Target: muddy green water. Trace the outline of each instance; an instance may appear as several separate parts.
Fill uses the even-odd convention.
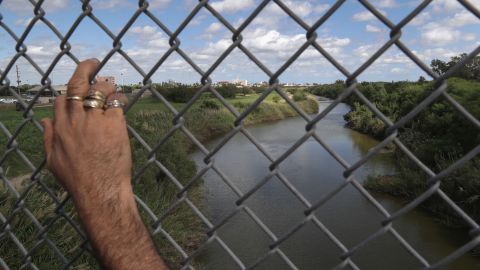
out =
[[[314,213],[347,248],[357,244],[379,229],[384,216],[352,186],[348,186]],[[316,141],[308,140],[280,165],[280,169],[296,188],[312,203],[316,202],[343,182],[342,168]],[[463,232],[448,229],[438,224],[423,211],[416,210],[396,221],[393,226],[422,256],[432,263],[449,254],[468,240]],[[283,235],[303,220],[304,207],[278,179],[274,178],[245,202],[277,236]],[[246,192],[267,175],[269,162],[243,135],[239,134],[228,142],[215,157],[215,164],[242,192]],[[340,262],[339,256],[342,252],[320,229],[309,222],[279,247],[299,269],[330,269]],[[218,230],[218,234],[246,266],[253,264],[260,254],[265,254],[272,241],[245,212],[241,211]],[[364,156],[369,149],[378,143],[374,139],[344,127],[343,115],[348,111],[348,106],[341,104],[317,125],[318,134],[350,164]],[[362,269],[420,269],[422,265],[390,234],[385,234],[357,251],[352,259]],[[305,121],[299,117],[249,128],[250,132],[272,156],[279,157],[304,134]],[[205,192],[204,207],[208,217],[214,225],[235,209],[236,194],[213,172],[205,174]],[[240,269],[217,242],[212,242],[201,256],[206,269]],[[375,157],[355,173],[360,182],[366,175],[391,173],[395,171],[395,165],[390,154],[384,153]],[[445,269],[480,269],[480,258],[465,255]],[[290,269],[278,255],[272,255],[255,269]],[[404,204],[399,200],[386,195],[372,194],[390,212],[400,208]],[[194,154],[199,168],[203,166],[201,153]],[[218,140],[206,145],[212,150]],[[320,111],[329,103],[321,102]]]

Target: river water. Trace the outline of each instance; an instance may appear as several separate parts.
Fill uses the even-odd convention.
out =
[[[348,186],[314,213],[347,248],[354,246],[378,230],[384,217],[352,186]],[[308,140],[280,165],[280,169],[296,188],[312,203],[316,202],[343,182],[342,167],[316,141]],[[415,210],[394,223],[393,227],[430,263],[436,262],[466,242],[467,238],[462,231],[449,230],[438,224],[421,210]],[[305,208],[277,178],[273,178],[245,202],[277,236],[283,235],[303,220]],[[237,134],[215,156],[215,164],[242,192],[246,192],[267,175],[269,162],[243,135]],[[313,223],[308,223],[279,247],[296,266],[302,269],[330,269],[340,262],[339,256],[342,252]],[[246,266],[253,264],[260,254],[265,254],[272,241],[245,212],[241,211],[218,230],[218,234]],[[364,156],[369,149],[378,143],[374,139],[344,127],[343,115],[349,110],[347,105],[341,104],[317,125],[318,134],[350,164]],[[385,234],[358,250],[352,260],[362,269],[420,269],[421,265],[391,234]],[[298,117],[248,128],[250,132],[272,156],[279,157],[304,134],[305,121]],[[205,192],[204,206],[207,217],[215,224],[234,210],[237,197],[225,183],[210,169],[204,178]],[[239,269],[230,256],[214,241],[201,257],[206,269]],[[368,174],[387,174],[395,171],[395,166],[390,153],[383,153],[375,157],[355,173],[360,182]],[[445,269],[480,269],[480,258],[465,255]],[[272,255],[255,269],[290,269],[278,255]],[[402,202],[389,196],[372,194],[391,213],[402,206]],[[197,153],[193,155],[199,168],[203,166],[201,154]],[[211,149],[219,142],[213,141],[206,145]],[[320,102],[320,110],[328,106],[328,102]]]

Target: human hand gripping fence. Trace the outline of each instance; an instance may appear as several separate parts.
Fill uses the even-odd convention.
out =
[[[148,154],[142,167],[136,168],[132,180],[134,184],[152,165],[164,173],[177,190],[177,200],[161,213],[155,213],[138,193],[135,198],[138,207],[146,214],[147,224],[153,235],[160,235],[172,245],[181,257],[180,268],[185,269],[196,269],[195,259],[212,243],[218,244],[230,256],[237,269],[252,269],[274,256],[279,257],[290,269],[299,269],[280,246],[307,224],[315,225],[341,252],[336,269],[360,269],[352,255],[382,235],[389,234],[426,269],[438,269],[450,263],[480,244],[480,226],[441,190],[440,185],[444,178],[479,154],[480,145],[476,146],[465,155],[439,173],[435,173],[418,159],[398,138],[398,130],[438,98],[441,97],[472,123],[476,129],[480,129],[480,122],[447,92],[447,79],[474,57],[480,53],[480,45],[447,72],[440,76],[434,72],[413,53],[402,41],[402,29],[433,1],[423,1],[409,14],[397,24],[393,23],[367,0],[358,1],[391,31],[389,40],[355,71],[349,71],[324,49],[315,32],[347,1],[336,1],[323,16],[310,26],[280,0],[263,0],[239,27],[235,28],[205,0],[200,1],[175,31],[168,28],[150,11],[148,1],[139,1],[131,17],[121,30],[116,35],[97,17],[88,0],[81,1],[82,7],[77,18],[64,35],[52,24],[42,7],[44,1],[29,0],[34,16],[21,36],[17,36],[5,22],[0,12],[0,26],[4,31],[2,38],[12,38],[16,43],[15,54],[0,73],[0,90],[6,89],[18,99],[23,111],[23,119],[12,132],[0,121],[0,130],[7,139],[6,146],[0,158],[0,178],[7,190],[9,198],[14,200],[14,210],[9,213],[0,213],[0,241],[10,241],[18,249],[22,269],[39,269],[33,257],[41,249],[48,249],[51,254],[61,261],[63,269],[71,269],[79,258],[92,255],[93,251],[78,221],[68,209],[72,197],[64,196],[53,190],[44,171],[46,160],[36,166],[17,140],[30,124],[43,133],[43,128],[34,112],[34,103],[42,93],[49,90],[58,95],[52,86],[51,73],[62,58],[66,57],[79,64],[78,58],[71,52],[72,47],[69,40],[82,21],[89,20],[99,26],[107,36],[114,40],[112,48],[91,75],[93,79],[115,54],[122,56],[143,78],[143,87],[132,99],[125,111],[129,111],[136,104],[143,93],[148,91],[168,108],[172,115],[172,128],[153,145],[149,144],[131,125],[126,124],[131,137],[141,145]],[[435,89],[409,112],[394,123],[379,110],[357,88],[357,78],[391,47],[396,47],[435,81]],[[412,246],[393,226],[396,221],[434,195],[439,196],[470,227],[470,240],[449,255],[437,261],[429,261]],[[390,213],[366,190],[353,174],[359,168],[390,143],[395,144],[417,167],[429,176],[427,188],[421,195],[395,212]],[[353,94],[388,126],[384,139],[361,159],[351,164],[343,159],[316,131],[316,124],[320,121],[340,103]],[[312,117],[303,111],[282,89],[278,78],[309,48],[313,48],[346,77],[346,89],[322,112]],[[271,71],[244,45],[242,33],[270,2],[276,4],[304,30],[306,35],[305,41],[278,70]],[[314,201],[308,200],[282,172],[279,165],[310,138],[316,141],[343,167],[344,182],[324,197]],[[315,211],[347,187],[353,187],[384,216],[380,229],[354,245],[346,245],[315,215]],[[244,120],[273,92],[281,96],[298,114],[305,122],[305,133],[290,148],[277,158],[273,157],[244,126]],[[216,91],[210,76],[236,47],[242,52],[269,77],[269,87],[245,110],[240,112]],[[242,133],[270,162],[268,175],[246,192],[241,191],[231,179],[215,164],[214,157],[235,135]],[[200,68],[182,48],[179,36],[201,10],[206,10],[232,33],[232,43],[207,70]],[[258,190],[277,178],[303,205],[304,219],[289,230],[277,235],[245,202]],[[235,118],[234,127],[212,150],[207,149],[185,125],[184,116],[203,94],[208,92],[215,96]],[[153,88],[151,78],[175,51],[201,76],[201,88],[179,111]],[[122,48],[121,40],[141,14],[146,16],[169,36],[169,48],[150,70],[143,70]],[[216,231],[241,212],[245,214],[272,240],[267,253],[259,254],[253,263],[246,264],[229,246]],[[208,170],[217,174],[236,196],[236,208],[218,222],[213,224],[189,196],[189,191]],[[176,133],[184,134],[204,155],[205,169],[201,170],[187,183],[180,182],[158,158],[156,152]],[[162,226],[165,221],[180,205],[186,205],[207,229],[205,241],[195,250],[187,250]],[[30,57],[25,41],[35,25],[44,23],[58,39],[60,51],[45,71]],[[19,58],[24,58],[41,76],[39,93],[30,102],[26,102],[10,85],[13,67]],[[54,213],[54,217],[42,223],[24,200],[34,188],[46,194],[54,203],[55,209],[47,209]],[[6,175],[3,168],[7,158],[15,154],[31,171],[27,187],[20,190]],[[51,239],[49,233],[60,219],[75,230],[80,242],[66,254],[56,241]],[[16,233],[12,221],[20,214],[31,221],[38,242],[28,247]],[[457,0],[463,7],[480,20],[480,12],[467,0]],[[0,256],[0,268],[10,269],[9,262]]]

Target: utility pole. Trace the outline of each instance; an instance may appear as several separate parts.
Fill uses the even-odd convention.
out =
[[[16,65],[16,69],[17,81],[16,80],[17,84],[17,91],[20,96],[20,84],[21,82],[20,77],[20,73],[18,67],[18,65]]]
[[[122,85],[121,89],[123,93],[125,93],[125,89],[124,78],[124,74],[125,73],[121,72],[121,77]]]

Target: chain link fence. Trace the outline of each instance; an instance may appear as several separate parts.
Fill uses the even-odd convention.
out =
[[[447,93],[447,79],[470,60],[480,53],[480,46],[470,53],[455,66],[441,76],[435,73],[402,42],[402,29],[433,1],[423,1],[409,14],[397,24],[393,23],[367,0],[358,1],[390,30],[390,39],[356,70],[349,71],[321,46],[316,31],[347,1],[343,0],[336,1],[313,25],[309,25],[280,0],[263,0],[237,29],[211,6],[208,0],[200,0],[176,30],[170,30],[149,9],[148,1],[138,1],[138,7],[123,28],[116,34],[97,17],[88,0],[81,0],[82,8],[77,18],[66,33],[61,33],[49,19],[42,7],[45,1],[29,0],[35,15],[21,35],[17,36],[5,22],[0,13],[0,26],[4,31],[0,40],[14,39],[16,53],[10,60],[4,70],[0,70],[0,90],[8,89],[21,105],[23,121],[17,123],[13,131],[0,122],[0,134],[6,138],[5,150],[0,153],[0,178],[12,203],[12,211],[0,213],[0,242],[9,242],[16,250],[19,269],[39,269],[34,258],[40,250],[48,250],[48,255],[59,259],[62,269],[80,268],[76,262],[93,257],[88,241],[75,216],[69,197],[56,189],[54,182],[45,170],[45,161],[34,163],[28,151],[17,142],[27,128],[36,129],[38,137],[43,130],[34,112],[35,101],[46,91],[57,93],[52,86],[51,74],[61,59],[66,57],[78,64],[79,60],[71,51],[70,39],[82,21],[90,20],[100,27],[106,35],[113,40],[113,47],[101,62],[98,73],[115,54],[121,55],[143,78],[143,87],[132,99],[126,111],[134,107],[144,92],[149,92],[169,109],[171,117],[170,130],[151,145],[129,124],[128,129],[132,138],[145,152],[145,163],[134,171],[134,184],[151,167],[157,167],[176,188],[175,201],[158,213],[137,193],[136,200],[154,236],[160,236],[173,247],[175,255],[180,257],[178,267],[184,269],[202,268],[195,259],[209,244],[216,243],[231,257],[234,266],[239,269],[252,269],[273,256],[277,256],[291,269],[299,269],[280,245],[307,224],[312,224],[328,238],[341,252],[336,269],[360,269],[353,257],[354,253],[379,237],[389,234],[426,269],[437,269],[447,265],[480,244],[480,228],[477,222],[466,213],[441,190],[440,185],[444,178],[479,154],[480,144],[440,173],[435,173],[424,164],[397,138],[400,129],[439,97],[443,98],[478,129],[480,122]],[[394,123],[380,111],[358,89],[357,77],[364,72],[384,53],[392,47],[397,47],[436,82],[434,91],[412,110]],[[434,195],[438,196],[470,226],[470,241],[439,261],[428,261],[392,226],[394,222]],[[407,155],[417,167],[429,176],[427,188],[422,194],[397,211],[390,213],[367,191],[353,174],[359,168],[385,147],[392,143]],[[352,164],[347,162],[319,136],[315,125],[350,95],[355,95],[388,127],[385,138],[362,158]],[[346,77],[346,88],[325,110],[314,116],[307,114],[286,94],[278,79],[297,59],[307,48],[313,48]],[[277,70],[269,70],[243,43],[242,33],[269,3],[275,3],[305,31],[305,43]],[[282,172],[278,167],[309,138],[319,143],[343,168],[344,183],[319,200],[309,201]],[[380,229],[353,246],[347,246],[315,215],[315,211],[348,186],[353,187],[384,216]],[[244,121],[265,99],[268,95],[275,92],[281,96],[305,121],[305,134],[280,157],[274,158],[244,126]],[[210,76],[236,47],[242,52],[269,77],[269,87],[245,110],[240,112],[216,91]],[[247,192],[242,192],[232,180],[214,162],[214,155],[238,133],[242,134],[270,161],[269,174]],[[304,219],[294,227],[280,235],[274,233],[246,203],[254,193],[275,177],[304,205]],[[183,50],[179,36],[201,10],[206,10],[231,32],[233,42],[208,69],[204,70]],[[215,96],[235,118],[233,129],[220,140],[211,150],[207,149],[185,125],[184,116],[203,94],[208,92]],[[179,109],[168,102],[152,85],[152,77],[175,51],[201,76],[201,86],[192,99]],[[143,70],[122,48],[122,39],[142,13],[146,16],[169,36],[169,48],[150,70]],[[254,263],[246,264],[216,232],[240,212],[245,213],[272,240],[267,253],[258,255]],[[189,192],[207,171],[217,174],[231,189],[237,197],[235,210],[216,223],[212,223],[195,200],[191,198]],[[205,167],[186,183],[176,178],[155,154],[167,140],[178,133],[184,134],[204,155]],[[162,225],[171,213],[181,206],[186,206],[206,230],[203,243],[194,248],[185,248]],[[46,70],[42,69],[31,57],[25,41],[36,24],[44,23],[58,39],[60,50]],[[22,57],[41,75],[41,89],[29,103],[11,87],[14,64]],[[26,186],[21,188],[11,179],[7,178],[4,170],[6,161],[14,156],[30,170]],[[33,190],[44,193],[53,206],[42,211],[52,213],[54,218],[42,219],[25,200]],[[37,240],[32,244],[26,245],[16,230],[14,220],[20,216],[29,221],[30,232]],[[58,243],[51,229],[60,227],[75,231],[71,239],[76,245],[67,247]],[[480,12],[467,0],[457,1],[480,20]],[[0,258],[0,269],[18,269],[4,258]]]

